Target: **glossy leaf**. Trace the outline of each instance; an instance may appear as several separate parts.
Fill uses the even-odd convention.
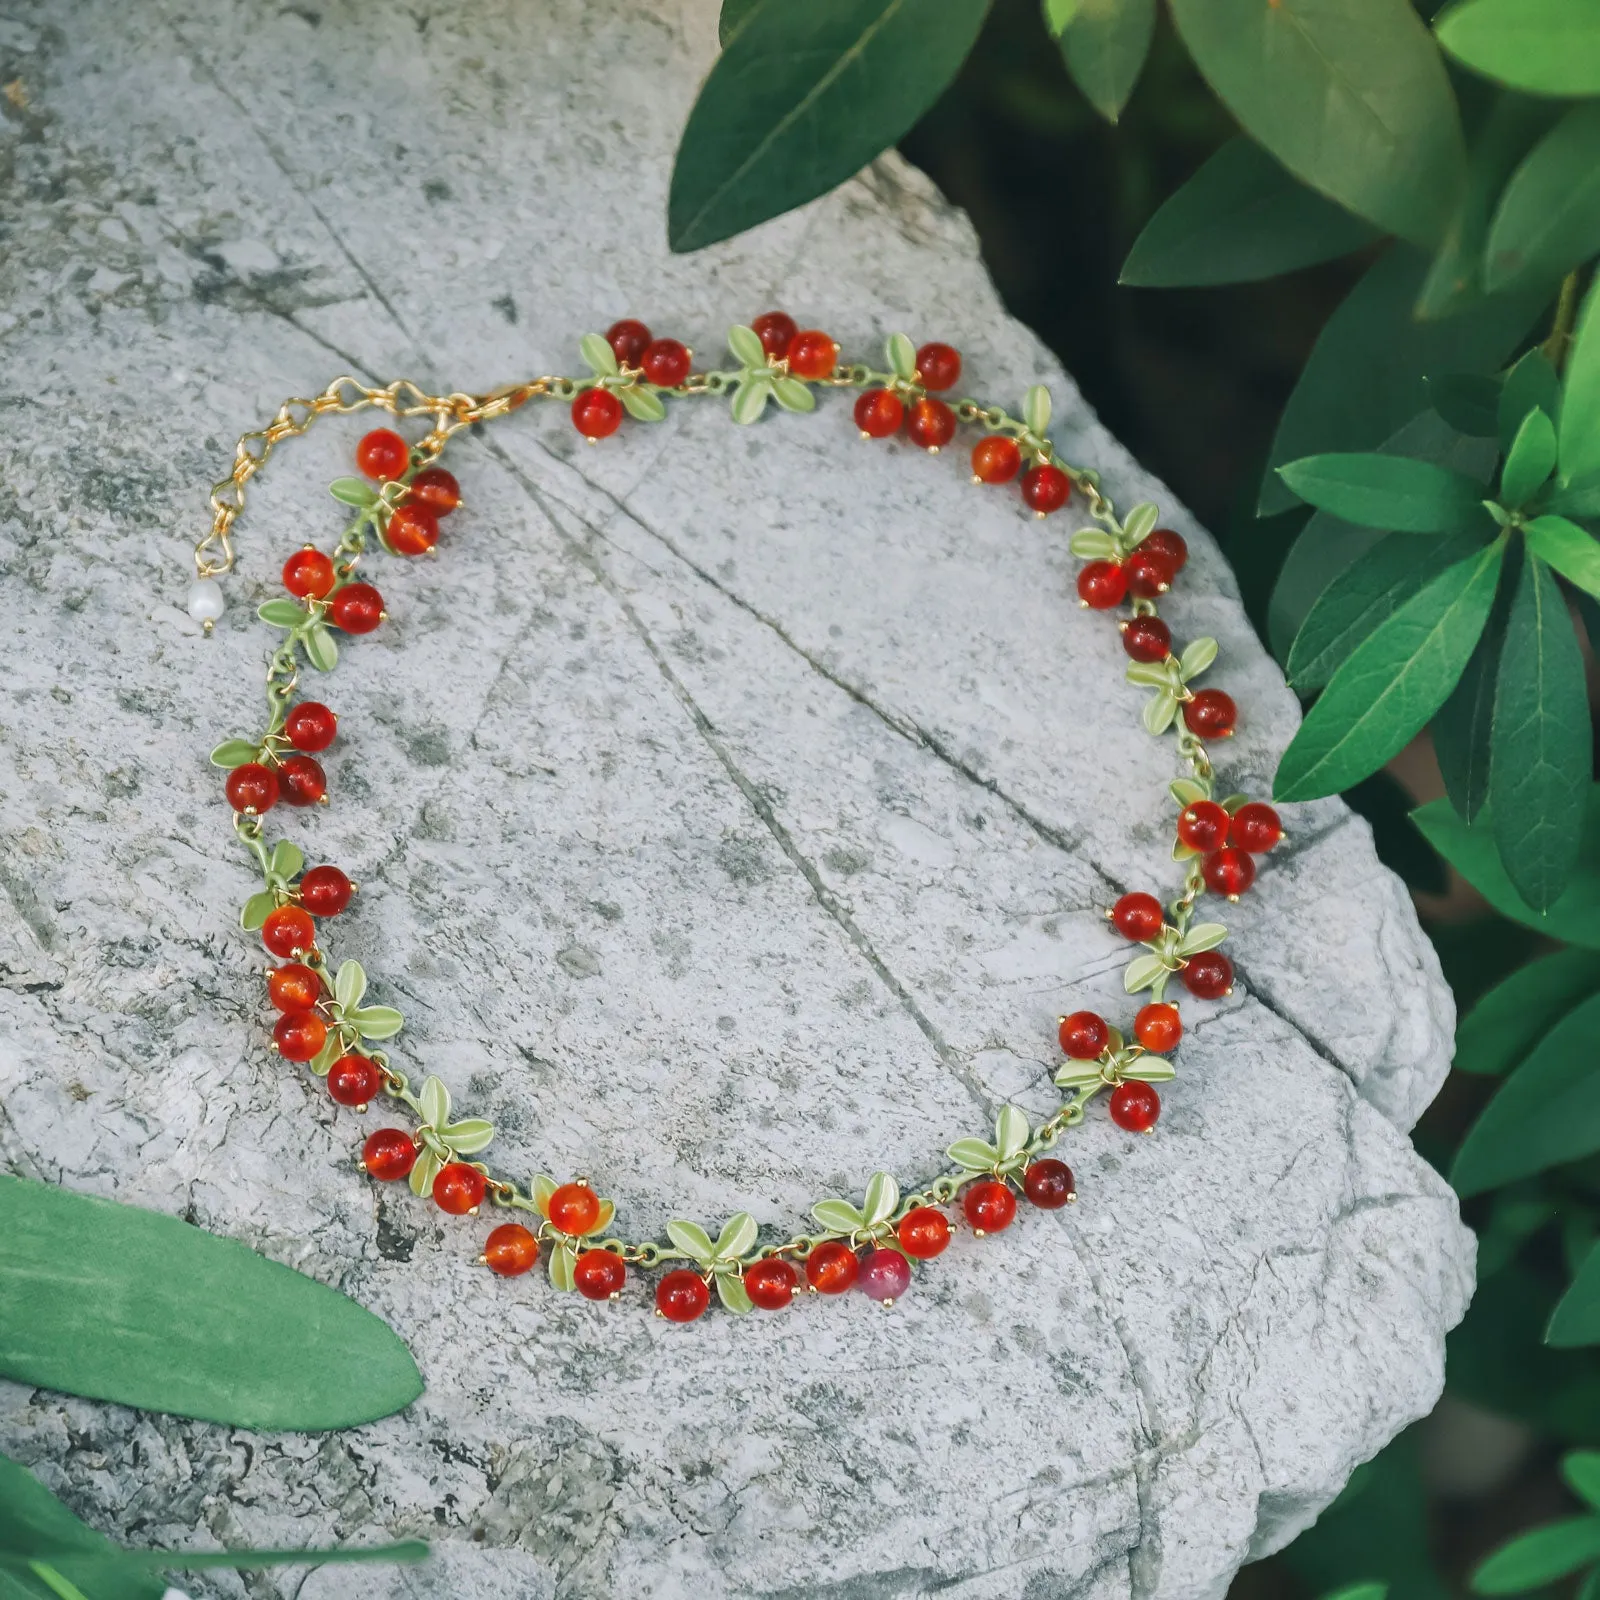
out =
[[[760,371],[767,367],[766,354],[759,335],[750,327],[743,325],[735,325],[728,330],[727,340],[730,351],[744,368]]]
[[[1563,385],[1558,447],[1560,480],[1564,485],[1600,475],[1600,280],[1590,289],[1577,323],[1574,340],[1569,353]]]
[[[997,1119],[995,1144],[1002,1158],[1009,1158],[1019,1153],[1027,1143],[1029,1132],[1029,1125],[1025,1114],[1014,1105],[1008,1104],[1002,1108]]]
[[[746,1255],[756,1243],[759,1231],[757,1223],[748,1212],[739,1212],[727,1222],[716,1240],[713,1253],[718,1258],[725,1260],[735,1260]]]
[[[1564,577],[1588,594],[1600,597],[1600,543],[1593,534],[1561,516],[1540,516],[1525,525],[1524,534],[1528,547]]]
[[[342,477],[330,483],[329,491],[334,499],[357,508],[365,508],[376,503],[379,497],[377,492],[369,482],[360,477]]]
[[[1285,483],[1303,500],[1346,521],[1391,532],[1493,532],[1483,507],[1483,487],[1471,477],[1428,462],[1375,453],[1343,453],[1313,456],[1286,464],[1278,470]]]
[[[809,385],[793,377],[779,376],[772,379],[772,392],[779,405],[790,412],[805,413],[813,411],[816,405],[815,393]]]
[[[1156,0],[1077,0],[1072,17],[1055,30],[1069,75],[1100,115],[1115,124],[1130,95],[1148,54],[1155,21]]]
[[[260,749],[256,744],[244,739],[232,739],[217,745],[211,752],[210,759],[213,764],[226,769],[232,769],[259,759]]]
[[[904,135],[954,77],[975,40],[988,9],[988,0],[806,0],[758,0],[731,35],[701,89],[677,150],[668,202],[668,240],[675,251],[693,250],[721,240],[821,195],[850,177]]]
[[[815,1204],[812,1209],[812,1214],[820,1225],[829,1231],[848,1234],[866,1226],[866,1220],[862,1212],[849,1202],[839,1199],[826,1199]]]
[[[1509,613],[1495,692],[1489,789],[1495,841],[1508,875],[1521,897],[1538,910],[1548,908],[1562,893],[1578,854],[1592,769],[1592,736],[1583,660],[1567,605],[1548,567],[1526,547]]]
[[[335,1000],[340,1007],[347,1009],[359,1006],[366,992],[367,982],[365,971],[359,963],[353,960],[345,960],[340,966],[335,976],[333,990]]]
[[[274,844],[269,859],[269,870],[274,877],[284,882],[297,876],[303,869],[305,863],[304,852],[290,840],[284,839]]]
[[[562,1293],[572,1292],[575,1287],[575,1268],[577,1256],[576,1248],[569,1239],[561,1239],[553,1243],[547,1261],[547,1277],[553,1288]]]
[[[628,386],[615,391],[630,416],[641,422],[654,423],[664,421],[666,414],[665,405],[658,395],[650,390],[633,386]]]
[[[916,359],[916,348],[912,340],[904,333],[896,332],[886,342],[886,357],[889,368],[898,377],[908,382],[914,381],[917,372]]]
[[[773,378],[765,374],[756,374],[742,379],[735,387],[731,402],[731,414],[736,423],[748,425],[753,423],[760,418],[773,394]]]
[[[1179,941],[1178,954],[1184,958],[1217,948],[1226,939],[1226,928],[1223,924],[1203,922],[1191,926]]]
[[[1440,55],[1408,0],[1232,0],[1171,0],[1171,14],[1196,66],[1245,131],[1301,180],[1385,230],[1417,242],[1431,243],[1441,236],[1464,180],[1465,150],[1457,106]]]
[[[1550,282],[1600,250],[1600,106],[1590,104],[1570,108],[1521,163],[1506,186],[1494,216],[1486,251],[1486,285],[1493,292],[1526,277],[1541,277]]]
[[[278,905],[277,897],[268,889],[252,895],[247,899],[241,912],[240,923],[243,930],[252,932],[257,931],[263,926],[267,918]]]
[[[866,1223],[870,1225],[882,1222],[892,1215],[899,1202],[899,1187],[894,1177],[886,1172],[878,1172],[868,1181],[862,1209]]]
[[[1296,180],[1254,141],[1238,135],[1225,144],[1157,210],[1134,243],[1121,269],[1120,283],[1144,287],[1201,286],[1261,280],[1348,254],[1380,236],[1373,226]]]
[[[1482,1076],[1502,1076],[1526,1060],[1542,1039],[1575,1008],[1600,992],[1600,954],[1583,949],[1563,949],[1542,957],[1517,970],[1478,1000],[1458,1024],[1453,1065],[1459,1071]]]
[[[1517,1594],[1543,1586],[1600,1559],[1600,1517],[1584,1516],[1553,1523],[1519,1536],[1502,1546],[1477,1567],[1470,1578],[1471,1589],[1479,1595]]]
[[[1448,795],[1459,814],[1470,824],[1488,803],[1495,693],[1510,595],[1502,594],[1498,598],[1483,632],[1459,680],[1433,720],[1432,733],[1434,748]]]
[[[1001,1160],[999,1152],[984,1141],[973,1138],[959,1139],[949,1147],[947,1153],[950,1159],[959,1166],[974,1171],[988,1171]]]
[[[1492,607],[1505,547],[1498,541],[1481,552],[1446,568],[1375,630],[1337,670],[1283,756],[1274,781],[1274,794],[1282,801],[1302,800],[1333,794],[1373,772],[1409,742],[1444,701],[1466,665]]]
[[[1137,993],[1152,986],[1168,970],[1159,955],[1149,954],[1135,958],[1130,962],[1124,973],[1124,986],[1127,993]]]
[[[1557,445],[1555,427],[1543,410],[1535,408],[1523,419],[1507,455],[1502,474],[1500,502],[1509,509],[1521,508],[1548,479],[1555,466]]]
[[[616,376],[620,370],[619,361],[609,341],[600,334],[589,333],[582,336],[580,343],[580,351],[583,359],[597,377]]]
[[[478,1154],[492,1142],[494,1132],[492,1122],[482,1118],[467,1118],[448,1125],[439,1131],[441,1138],[458,1158]]]
[[[423,1122],[436,1130],[448,1124],[451,1108],[451,1097],[447,1087],[437,1075],[428,1075],[417,1094]]]
[[[725,1272],[717,1274],[714,1280],[719,1298],[723,1307],[733,1314],[742,1316],[750,1314],[755,1309],[740,1275]]]
[[[1560,379],[1553,365],[1541,349],[1536,347],[1522,354],[1501,383],[1496,412],[1496,430],[1502,454],[1510,450],[1527,415],[1536,408],[1542,410],[1553,422],[1559,419],[1561,402]]]
[[[1591,0],[1466,0],[1442,13],[1435,31],[1442,47],[1468,67],[1509,86],[1535,94],[1573,96],[1600,94],[1600,37]]]
[[[305,605],[298,601],[281,597],[266,601],[258,607],[257,614],[260,619],[272,625],[293,629],[305,623],[308,615]]]
[[[372,1006],[353,1010],[347,1013],[346,1020],[355,1027],[364,1039],[377,1041],[391,1038],[400,1032],[403,1026],[403,1016],[397,1009],[384,1006]]]
[[[421,1392],[422,1380],[404,1345],[379,1319],[342,1295],[247,1249],[171,1217],[0,1175],[0,1274],[9,1290],[0,1300],[0,1377],[146,1409],[258,1429],[319,1430],[353,1425],[399,1411]]]
[[[1052,400],[1048,386],[1036,384],[1029,387],[1024,396],[1023,409],[1023,418],[1028,429],[1034,433],[1042,435],[1048,429],[1052,414]]]
[[[697,1262],[709,1263],[715,1255],[714,1246],[707,1232],[699,1225],[690,1221],[672,1220],[667,1223],[666,1232],[673,1245]]]
[[[314,625],[308,629],[303,637],[307,657],[312,666],[323,672],[331,672],[336,665],[338,658],[338,646],[329,629],[321,625]]]

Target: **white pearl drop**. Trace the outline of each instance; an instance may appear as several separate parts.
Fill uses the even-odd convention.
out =
[[[203,578],[195,581],[189,588],[187,599],[187,609],[190,616],[200,623],[214,622],[222,616],[225,609],[224,598],[220,585],[213,579]]]

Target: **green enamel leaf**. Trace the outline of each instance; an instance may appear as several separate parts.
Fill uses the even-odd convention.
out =
[[[896,377],[908,382],[913,381],[917,375],[916,348],[912,340],[903,333],[895,333],[886,341],[886,357],[889,368]]]
[[[1469,436],[1494,438],[1498,432],[1497,415],[1501,385],[1498,380],[1486,374],[1447,374],[1426,379],[1429,401],[1438,415],[1454,429]]]
[[[677,150],[668,200],[668,239],[674,251],[695,250],[744,230],[827,192],[859,171],[907,132],[953,78],[976,38],[989,7],[986,0],[810,0],[758,0],[728,41],[701,88]]]
[[[381,1040],[391,1038],[401,1031],[404,1020],[402,1014],[396,1009],[385,1006],[372,1006],[346,1011],[345,1020],[355,1027],[364,1040]]]
[[[1151,735],[1161,735],[1170,727],[1177,713],[1178,701],[1170,692],[1163,691],[1151,696],[1146,702],[1141,712],[1141,723]]]
[[[986,1142],[973,1138],[965,1138],[955,1142],[947,1150],[948,1158],[959,1166],[972,1171],[989,1171],[1000,1161],[1000,1153]]]
[[[1027,1144],[1030,1130],[1027,1116],[1017,1106],[1006,1104],[1000,1111],[997,1119],[995,1144],[1002,1160],[1016,1156]]]
[[[714,1280],[718,1296],[724,1308],[738,1316],[748,1315],[753,1309],[753,1304],[745,1288],[742,1278],[738,1274],[718,1273]]]
[[[1169,793],[1180,808],[1185,808],[1199,801],[1210,798],[1210,787],[1195,780],[1180,778],[1169,784]]]
[[[735,387],[730,404],[731,413],[736,423],[751,424],[759,419],[773,393],[773,380],[766,375],[753,375],[743,379]]]
[[[615,1204],[610,1198],[600,1197],[598,1210],[595,1221],[583,1236],[588,1237],[604,1233],[610,1226],[615,1217]]]
[[[1130,662],[1125,670],[1125,680],[1138,686],[1168,690],[1172,689],[1172,673],[1166,663]]]
[[[1481,1563],[1471,1576],[1470,1583],[1473,1592],[1483,1595],[1506,1595],[1541,1588],[1600,1559],[1600,1517],[1584,1516],[1549,1524],[1512,1539]],[[1600,1274],[1596,1274],[1596,1286],[1600,1289]]]
[[[1276,0],[1172,0],[1172,18],[1197,67],[1243,128],[1298,179],[1383,229],[1420,243],[1432,243],[1442,234],[1465,178],[1465,150],[1460,117],[1446,71],[1426,28],[1407,0]]]
[[[552,1177],[544,1174],[537,1174],[532,1185],[532,1195],[536,1205],[541,1214],[548,1215],[548,1204],[558,1185]]]
[[[319,671],[330,672],[336,666],[338,658],[338,647],[330,630],[319,623],[308,628],[302,636],[308,661]]]
[[[1554,425],[1542,409],[1535,408],[1523,419],[1508,453],[1502,473],[1500,500],[1505,506],[1513,509],[1522,507],[1548,479],[1556,464],[1557,443]]]
[[[1072,535],[1068,545],[1072,555],[1084,560],[1114,559],[1120,556],[1121,552],[1117,542],[1109,533],[1099,529],[1080,529]]]
[[[1148,54],[1155,22],[1156,0],[1079,0],[1069,21],[1057,34],[1068,74],[1098,113],[1115,124],[1128,100]]]
[[[1476,1076],[1502,1076],[1528,1059],[1548,1033],[1579,1005],[1600,993],[1600,954],[1584,949],[1562,949],[1527,964],[1480,998],[1458,1023],[1453,1068]]]
[[[1440,533],[1487,532],[1490,528],[1483,510],[1483,487],[1467,475],[1424,461],[1374,453],[1344,453],[1308,457],[1282,466],[1278,475],[1301,499],[1348,522],[1393,532]]]
[[[1227,934],[1225,926],[1219,923],[1199,923],[1190,927],[1178,942],[1177,954],[1182,957],[1189,957],[1218,947],[1225,941]]]
[[[899,1202],[900,1192],[896,1178],[885,1172],[877,1172],[872,1175],[867,1184],[862,1211],[866,1226],[871,1226],[885,1221],[893,1214]]]
[[[615,391],[629,414],[636,420],[648,423],[658,423],[665,419],[667,408],[657,394],[650,390],[634,387],[625,387]]]
[[[277,905],[277,897],[270,891],[262,891],[249,897],[242,908],[240,919],[241,927],[246,931],[258,931]]]
[[[353,960],[346,960],[339,968],[334,981],[334,997],[340,1007],[347,1010],[359,1006],[367,987],[367,979],[364,970],[359,963]]]
[[[599,334],[589,333],[581,337],[580,352],[585,363],[597,377],[616,376],[620,370],[618,359],[608,340]]]
[[[1218,652],[1217,640],[1210,637],[1198,637],[1183,650],[1179,663],[1179,676],[1186,683],[1206,670],[1215,662]]]
[[[274,845],[269,859],[271,872],[275,878],[286,881],[295,877],[302,871],[305,863],[304,854],[298,846],[289,840],[280,840]]]
[[[1494,292],[1527,276],[1551,281],[1600,249],[1600,106],[1590,104],[1572,107],[1525,158],[1506,185],[1494,217],[1486,252],[1486,287]]]
[[[413,1193],[421,1197],[426,1197],[432,1194],[434,1182],[443,1164],[437,1153],[430,1148],[423,1148],[418,1154],[409,1176],[409,1185]]]
[[[1241,135],[1230,140],[1157,210],[1135,242],[1120,271],[1122,284],[1153,287],[1204,286],[1261,280],[1345,255],[1380,237],[1374,226],[1296,180],[1256,142]]]
[[[0,1175],[0,1276],[9,1290],[0,1300],[0,1375],[13,1381],[135,1407],[261,1430],[318,1430],[351,1426],[399,1411],[421,1392],[421,1377],[404,1346],[382,1322],[342,1295],[249,1250],[178,1219]]]
[[[221,743],[212,750],[210,757],[212,763],[222,768],[230,769],[259,760],[260,747],[245,739],[233,739]]]
[[[1125,971],[1124,978],[1125,992],[1136,993],[1151,987],[1167,970],[1165,964],[1159,956],[1151,954],[1132,959]]]
[[[1593,534],[1564,518],[1557,516],[1541,516],[1526,524],[1523,531],[1529,549],[1575,585],[1590,594],[1600,597],[1600,543]]]
[[[1058,1087],[1075,1089],[1099,1081],[1101,1077],[1100,1065],[1092,1061],[1080,1061],[1068,1059],[1056,1070],[1053,1080]]]
[[[312,1070],[318,1077],[326,1077],[335,1061],[344,1053],[344,1042],[338,1030],[330,1030],[324,1045],[310,1064]]]
[[[707,1265],[714,1259],[715,1251],[710,1237],[700,1225],[688,1221],[675,1220],[667,1222],[666,1229],[669,1238],[675,1247],[694,1260]]]
[[[1577,322],[1575,338],[1569,354],[1563,386],[1559,434],[1560,479],[1563,485],[1600,476],[1600,280],[1591,287]]]
[[[755,1220],[748,1212],[739,1212],[726,1223],[715,1244],[713,1251],[714,1256],[722,1261],[737,1260],[748,1254],[757,1241],[759,1230]]]
[[[851,1233],[866,1226],[865,1216],[857,1207],[841,1199],[831,1198],[816,1203],[812,1208],[812,1215],[823,1228],[832,1232]]]
[[[329,492],[336,500],[357,508],[365,508],[375,503],[380,496],[366,480],[358,477],[341,477],[329,484]]]
[[[1130,509],[1123,522],[1123,538],[1129,548],[1137,546],[1154,530],[1159,515],[1157,506],[1151,502],[1141,502]]]
[[[448,1124],[451,1106],[451,1096],[443,1081],[434,1075],[428,1075],[418,1092],[418,1101],[424,1123],[436,1130]]]
[[[1046,385],[1033,385],[1026,391],[1023,408],[1023,419],[1029,431],[1042,436],[1048,429],[1052,414],[1051,395]]]
[[[1122,1070],[1122,1077],[1149,1082],[1162,1082],[1171,1080],[1176,1077],[1175,1069],[1169,1061],[1155,1056],[1141,1056]]]
[[[759,335],[747,326],[736,325],[729,329],[727,340],[731,352],[743,368],[761,370],[767,366],[766,352]]]
[[[1278,800],[1304,800],[1338,792],[1372,773],[1404,746],[1439,708],[1462,673],[1489,616],[1505,551],[1501,540],[1474,556],[1449,566],[1378,627],[1337,670],[1282,758],[1273,784]]]
[[[782,376],[771,379],[772,392],[779,405],[790,412],[805,413],[813,411],[816,405],[815,392],[805,383],[792,377]]]
[[[547,1262],[547,1275],[552,1286],[563,1293],[573,1291],[575,1284],[575,1273],[576,1251],[569,1241],[562,1239],[552,1244]]]
[[[494,1131],[492,1123],[483,1118],[469,1118],[449,1125],[440,1130],[440,1137],[458,1157],[478,1154],[492,1142]]]
[[[298,628],[307,621],[308,613],[304,604],[295,600],[279,597],[265,602],[258,607],[257,614],[260,619],[272,625],[293,629]]]
[[[1445,11],[1435,28],[1440,45],[1465,65],[1510,87],[1542,95],[1577,96],[1600,94],[1600,38],[1590,0],[1468,0]]]

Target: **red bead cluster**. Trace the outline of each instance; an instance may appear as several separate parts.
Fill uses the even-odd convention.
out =
[[[1231,815],[1222,805],[1206,799],[1187,805],[1176,823],[1179,843],[1202,856],[1203,881],[1210,890],[1235,902],[1253,884],[1256,873],[1255,856],[1271,849],[1282,837],[1282,825],[1274,808],[1261,802],[1248,802]]]

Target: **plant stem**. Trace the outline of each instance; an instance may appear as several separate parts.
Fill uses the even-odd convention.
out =
[[[1575,269],[1566,275],[1561,284],[1556,310],[1551,330],[1540,348],[1559,373],[1570,347],[1578,303],[1579,272]]]

